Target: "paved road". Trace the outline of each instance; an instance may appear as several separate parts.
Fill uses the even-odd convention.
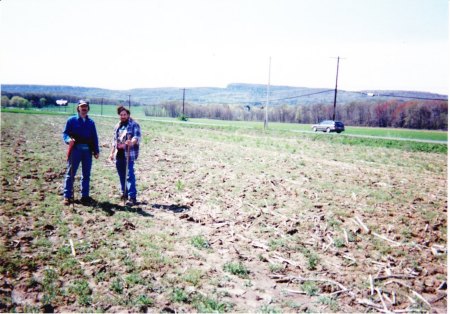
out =
[[[436,140],[417,139],[409,138],[392,137],[374,136],[366,135],[348,134],[326,133],[322,132],[318,132],[318,135],[322,133],[327,136],[340,136],[353,137],[364,138],[381,139],[390,140],[407,141],[429,143],[448,145],[448,141]],[[289,130],[293,132],[304,133],[317,133],[312,131],[291,130]]]

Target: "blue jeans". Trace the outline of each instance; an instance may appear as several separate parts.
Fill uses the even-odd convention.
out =
[[[78,144],[74,146],[68,161],[67,166],[64,185],[64,198],[72,198],[73,192],[73,188],[74,178],[81,162],[82,166],[81,187],[81,197],[89,197],[90,181],[90,174],[92,166],[92,152],[87,144]]]
[[[137,193],[136,186],[136,180],[134,170],[134,161],[129,160],[128,165],[128,169],[126,169],[126,158],[116,158],[116,167],[120,180],[122,195],[126,197],[135,198]],[[125,189],[125,173],[127,170],[127,179],[126,192]]]

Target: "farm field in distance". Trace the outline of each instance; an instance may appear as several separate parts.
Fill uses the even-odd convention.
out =
[[[338,136],[344,136],[348,135],[381,137],[398,138],[414,140],[448,141],[448,132],[436,130],[418,130],[394,128],[358,127],[346,125],[346,131]],[[175,118],[145,116],[143,106],[131,107],[131,110],[134,117],[141,120],[165,121],[168,123],[182,123],[186,125],[193,124],[204,124],[208,126],[239,128],[255,129],[259,130],[263,129],[263,121],[233,121],[195,118],[191,118],[186,122],[182,122]],[[277,130],[281,132],[312,132],[311,128],[311,124],[269,122],[269,128],[274,131]],[[30,113],[38,112],[44,114],[48,112],[58,114],[65,114],[70,115],[76,112],[74,104],[71,104],[67,107],[58,107],[52,106],[41,109],[35,109],[27,110],[24,112]],[[95,104],[91,104],[90,114],[93,116],[108,116],[116,118],[116,106],[108,105],[103,105],[103,110],[101,105]],[[25,111],[20,109],[15,109],[14,112],[23,112]],[[1,109],[7,113],[9,109]],[[321,134],[321,131],[316,134]]]
[[[94,162],[90,194],[97,202],[92,206],[63,206],[61,196],[65,170],[66,147],[60,136],[68,116],[1,113],[1,176],[0,309],[4,312],[124,312],[359,312],[394,311],[447,313],[447,146],[442,144],[399,144],[381,140],[351,139],[334,135],[286,132],[281,124],[271,123],[267,132],[250,124],[213,126],[195,123],[166,123],[138,118],[143,135],[140,157],[136,165],[139,205],[132,207],[123,207],[118,194],[118,177],[113,164],[107,160],[113,127],[118,118],[94,116],[100,138],[101,154]]]

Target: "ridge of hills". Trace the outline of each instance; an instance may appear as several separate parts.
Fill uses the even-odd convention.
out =
[[[92,101],[103,98],[110,101],[121,102],[127,102],[130,96],[132,103],[144,105],[153,105],[169,101],[181,101],[183,97],[183,89],[175,87],[151,88],[139,88],[124,90],[117,90],[89,87],[58,85],[36,85],[14,84],[2,84],[2,94],[48,94],[64,98],[71,97],[86,98]],[[223,88],[219,87],[200,87],[186,88],[185,99],[186,103],[205,104],[223,104],[260,105],[266,103],[267,84],[232,83]],[[334,89],[282,86],[272,85],[270,89],[270,104],[275,105],[302,105],[322,103],[327,104],[334,102]],[[415,91],[389,90],[376,90],[352,91],[338,90],[337,103],[344,104],[357,101],[372,102],[379,102],[388,98],[395,98],[437,100],[447,100],[449,96],[435,93]]]

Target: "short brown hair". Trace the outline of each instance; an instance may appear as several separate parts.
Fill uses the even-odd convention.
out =
[[[130,111],[123,106],[122,105],[118,107],[117,109],[117,113],[119,116],[122,111],[126,111],[128,115],[130,115]]]

